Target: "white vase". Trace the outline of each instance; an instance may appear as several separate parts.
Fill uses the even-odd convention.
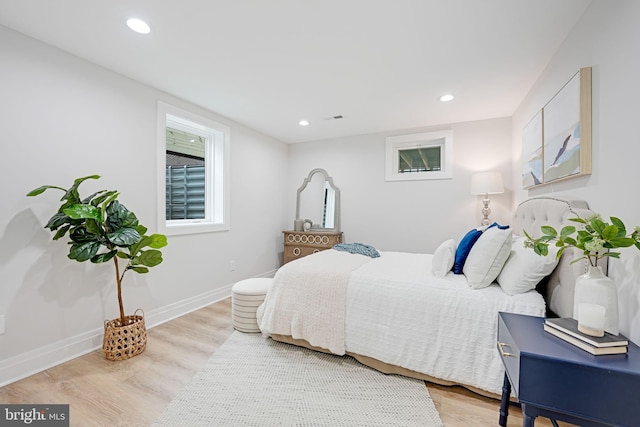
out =
[[[575,288],[573,317],[580,322],[579,313],[579,304],[585,303],[599,305],[605,307],[605,314],[604,331],[615,335],[619,335],[618,297],[615,282],[604,274],[600,266],[590,266],[588,272],[582,275],[577,278]]]

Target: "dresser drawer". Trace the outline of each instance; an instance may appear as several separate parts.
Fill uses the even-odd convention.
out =
[[[284,257],[285,263],[292,260],[299,258],[324,250],[323,248],[314,247],[298,245],[285,245],[284,250]]]
[[[519,396],[520,363],[520,351],[515,341],[511,335],[501,316],[498,316],[498,332],[497,347],[503,362],[507,374],[512,385],[515,396]]]
[[[329,249],[334,245],[341,242],[341,236],[325,233],[285,232],[284,241],[284,245],[294,245],[299,247],[304,246],[309,246],[322,249]]]
[[[306,232],[284,231],[284,247],[283,262],[285,263],[320,251],[332,248],[335,244],[342,243],[342,232]]]

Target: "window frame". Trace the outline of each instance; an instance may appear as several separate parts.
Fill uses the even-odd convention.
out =
[[[402,181],[425,180],[452,179],[453,165],[453,130],[444,130],[406,135],[386,137],[385,176],[385,181]],[[440,164],[441,170],[437,171],[422,171],[406,173],[402,173],[398,172],[399,161],[400,157],[400,150],[440,146]]]
[[[157,212],[159,232],[168,235],[175,235],[226,231],[230,230],[229,178],[230,174],[229,150],[230,144],[230,128],[224,125],[189,111],[159,101],[157,117],[157,144],[158,148],[157,157],[158,168],[157,173],[158,208]],[[166,127],[171,127],[184,130],[205,136],[205,218],[195,219],[167,220],[166,215]]]

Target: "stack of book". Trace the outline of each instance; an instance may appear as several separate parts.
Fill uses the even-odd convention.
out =
[[[569,318],[550,318],[545,320],[544,327],[545,331],[570,343],[594,355],[624,354],[627,353],[628,339],[622,335],[615,335],[605,332],[603,337],[596,337],[584,334],[578,330],[578,323],[575,319]]]

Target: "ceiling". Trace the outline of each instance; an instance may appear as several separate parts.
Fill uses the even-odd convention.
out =
[[[184,99],[285,142],[291,143],[484,119],[511,116],[591,0],[179,0],[1,0],[0,5],[0,24],[124,75]],[[153,31],[147,35],[134,34],[124,23],[130,16],[147,20]],[[443,104],[438,98],[445,93],[455,94],[455,100]],[[310,120],[310,126],[298,126],[300,119]]]

